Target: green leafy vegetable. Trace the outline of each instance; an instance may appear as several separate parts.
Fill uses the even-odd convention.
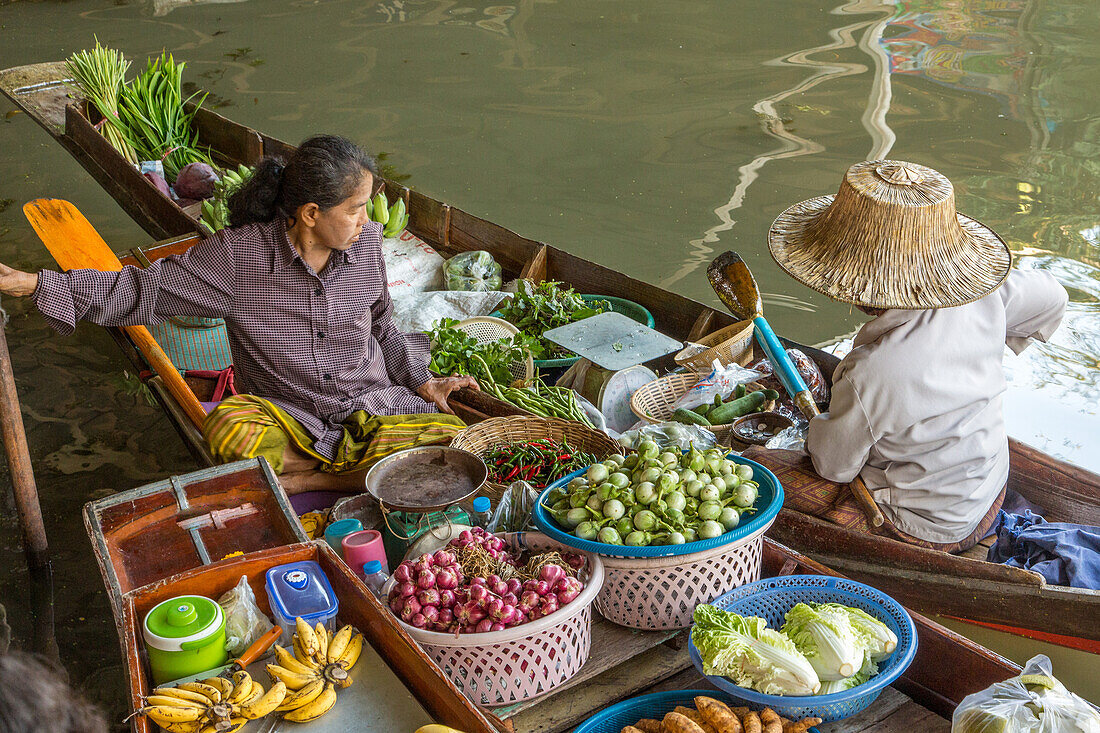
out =
[[[750,687],[766,694],[806,696],[816,694],[822,685],[818,676],[806,658],[786,635],[767,627],[765,619],[758,617],[744,617],[703,603],[695,608],[691,637],[702,658],[705,674],[726,676],[742,687]]]
[[[823,680],[819,694],[825,695],[848,690],[866,682],[878,672],[878,667],[869,657],[865,657],[864,665],[855,675],[839,680]]]
[[[869,657],[874,661],[878,661],[884,658],[894,651],[898,642],[897,636],[882,622],[862,610],[837,604],[824,604],[830,607],[834,607],[841,610],[847,614],[852,628],[863,644]]]
[[[502,317],[512,323],[528,335],[539,338],[548,356],[555,357],[571,354],[567,350],[542,338],[544,332],[562,326],[596,315],[610,309],[610,303],[606,301],[595,301],[591,304],[587,303],[573,290],[556,281],[545,281],[536,285],[526,280],[520,280],[517,294],[500,309]]]
[[[104,118],[100,128],[105,138],[130,163],[137,164],[140,160],[129,140],[129,136],[125,124],[119,119],[119,99],[125,87],[125,75],[130,65],[121,52],[101,45],[97,38],[95,48],[74,53],[65,63],[66,71],[73,79],[71,85],[79,95],[91,102]]]
[[[457,320],[445,318],[437,322],[428,335],[432,342],[430,370],[441,375],[461,374],[507,386],[514,380],[509,369],[514,362],[525,360],[529,354],[533,356],[541,352],[541,347],[536,339],[520,333],[511,338],[479,343],[476,338],[455,328]]]
[[[853,630],[845,607],[833,604],[798,603],[785,613],[785,623],[781,629],[807,658],[822,681],[840,680],[854,675],[864,663],[865,648]]]

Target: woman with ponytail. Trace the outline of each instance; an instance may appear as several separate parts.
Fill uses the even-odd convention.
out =
[[[29,274],[0,265],[0,293],[30,296],[50,324],[61,333],[71,333],[80,319],[108,326],[154,325],[176,315],[225,319],[238,386],[248,393],[226,399],[211,410],[202,429],[214,456],[224,462],[263,455],[279,474],[288,492],[327,489],[362,490],[362,472],[385,455],[404,448],[447,441],[464,425],[449,409],[446,398],[454,389],[478,386],[468,377],[432,378],[428,371],[428,340],[423,334],[404,334],[394,326],[382,250],[382,227],[368,218],[365,207],[374,190],[377,171],[375,160],[346,138],[320,135],[306,140],[287,160],[264,158],[248,183],[229,199],[230,225],[182,254],[158,260],[146,268],[125,267],[120,273],[83,270]]]

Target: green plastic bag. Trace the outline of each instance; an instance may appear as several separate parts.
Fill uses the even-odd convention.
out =
[[[500,291],[502,283],[502,268],[487,251],[480,250],[461,253],[447,260],[444,267],[445,289],[452,291]]]

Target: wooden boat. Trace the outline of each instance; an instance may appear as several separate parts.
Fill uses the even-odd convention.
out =
[[[1100,592],[1050,586],[1038,574],[982,561],[980,557],[949,556],[876,537],[851,533],[810,517],[785,509],[772,534],[822,558],[852,577],[872,583],[919,610],[1094,642],[1100,642]],[[696,339],[734,322],[731,316],[513,232],[387,180],[389,198],[405,197],[410,213],[409,230],[447,257],[464,250],[488,249],[509,275],[566,281],[580,291],[624,297],[644,305],[654,315],[657,329],[679,340]],[[151,236],[163,241],[120,255],[125,263],[138,265],[184,251],[199,241],[196,211],[183,209],[163,196],[106,142],[86,115],[82,101],[67,97],[61,62],[51,62],[0,71],[0,89],[62,144]],[[1100,476],[1060,461],[1013,440],[1011,486],[1046,511],[1047,520],[1100,524]],[[254,163],[263,155],[288,153],[290,145],[201,109],[195,120],[200,139],[218,151],[227,163]],[[212,463],[202,439],[156,377],[148,384],[201,466]],[[454,408],[468,421],[520,411],[479,393],[467,392],[458,397]],[[138,352],[120,331],[111,332],[138,371],[148,369]],[[831,375],[837,358],[813,348],[799,346]],[[201,400],[208,395],[212,385],[194,379],[190,383]]]
[[[619,699],[662,689],[708,687],[691,665],[685,647],[687,631],[641,632],[617,626],[597,616],[593,624],[591,657],[577,675],[543,696],[491,712],[474,709],[441,674],[329,547],[322,541],[261,550],[192,567],[170,575],[161,575],[163,564],[149,553],[129,555],[114,550],[137,528],[167,547],[180,545],[177,528],[164,519],[164,510],[146,500],[163,492],[163,483],[124,492],[110,508],[117,516],[114,524],[88,524],[93,545],[108,549],[99,555],[105,584],[121,601],[114,609],[130,685],[130,702],[136,709],[151,688],[139,630],[142,617],[154,604],[177,595],[195,593],[216,598],[246,574],[264,611],[269,613],[262,585],[266,568],[307,558],[320,562],[340,599],[340,617],[366,633],[374,647],[435,719],[470,733],[493,729],[552,733],[567,730]],[[904,675],[863,714],[831,727],[837,733],[865,731],[887,717],[927,730],[948,729],[948,717],[964,696],[1019,672],[1015,664],[915,613],[919,639],[916,659]],[[762,575],[817,574],[836,575],[831,570],[771,540],[764,539]],[[292,513],[274,514],[255,515],[254,528],[268,518],[272,535],[295,520]],[[196,486],[209,479],[209,470],[169,480],[170,484]],[[227,491],[224,497],[230,504],[256,500],[254,495]],[[145,578],[146,584],[124,590],[119,578]],[[134,718],[134,730],[143,733],[150,728],[141,716]],[[277,483],[264,488],[276,498],[267,505],[279,505]],[[102,502],[95,502],[87,508],[90,515],[102,513]],[[219,530],[230,537],[234,528]],[[361,685],[369,679],[360,671]],[[129,507],[128,522],[121,521]]]

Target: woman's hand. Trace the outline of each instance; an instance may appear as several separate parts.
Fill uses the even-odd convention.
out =
[[[0,293],[13,296],[21,297],[29,295],[35,291],[38,281],[38,275],[16,270],[0,263]]]
[[[480,391],[479,384],[470,376],[451,376],[449,377],[436,377],[429,380],[416,390],[417,394],[426,401],[434,403],[441,412],[449,414],[454,414],[447,401],[448,396],[455,390],[466,387]]]

